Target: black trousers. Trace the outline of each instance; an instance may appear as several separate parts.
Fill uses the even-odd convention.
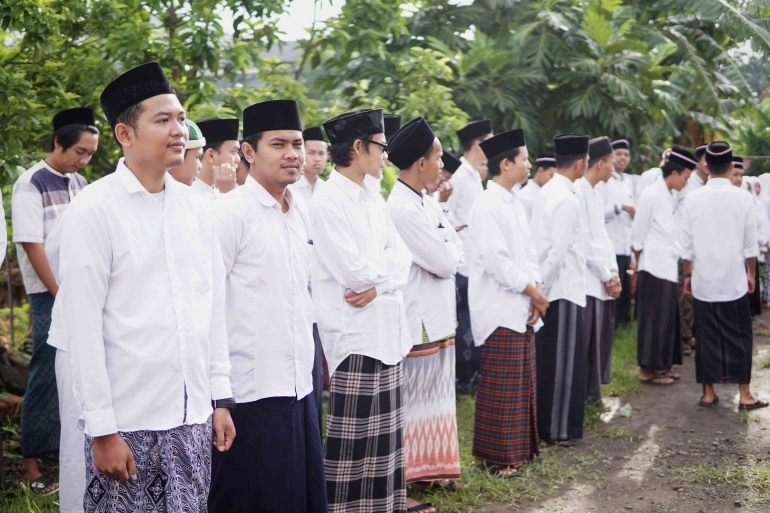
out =
[[[616,255],[619,277],[622,289],[620,297],[615,302],[616,307],[615,316],[615,326],[627,324],[631,321],[630,315],[631,301],[631,277],[627,272],[631,262],[631,257],[624,255]]]
[[[312,370],[313,394],[317,410],[318,425],[323,426],[323,352],[322,346],[317,324],[313,323],[313,334],[315,350],[313,367]]]

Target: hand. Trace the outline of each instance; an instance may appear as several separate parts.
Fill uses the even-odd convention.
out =
[[[636,271],[638,268],[638,261],[634,260],[635,261],[630,262],[629,267],[630,270]]]
[[[535,293],[531,297],[532,301],[531,306],[533,306],[540,316],[544,316],[549,306],[549,302],[539,289],[536,289]]]
[[[748,276],[747,280],[748,282],[748,293],[753,293],[755,289],[755,277],[753,276]]]
[[[626,212],[633,218],[635,215],[635,208],[632,206],[627,205],[623,205],[622,208],[622,210]]]
[[[133,453],[125,441],[121,438],[119,434],[113,434],[94,438],[93,448],[94,464],[97,470],[101,473],[112,479],[124,482],[130,479],[137,480],[137,473]]]
[[[613,272],[612,282],[613,284],[613,289],[611,293],[610,291],[610,296],[614,298],[619,298],[622,291],[622,285],[618,276],[617,273]]]
[[[219,166],[213,166],[214,181],[217,188],[221,193],[227,193],[235,188],[236,180],[235,167],[229,164],[223,164]]]
[[[533,326],[540,320],[541,316],[538,310],[534,308],[534,303],[531,303],[529,310],[526,324],[529,326]]]
[[[685,293],[689,296],[692,296],[692,288],[691,281],[692,281],[691,277],[688,277],[684,279],[684,289]],[[749,281],[750,285],[753,282]]]
[[[358,293],[351,291],[344,296],[347,303],[354,307],[358,308],[362,308],[366,306],[377,297],[377,292],[375,288],[371,288],[363,292]]]
[[[214,430],[213,445],[221,452],[225,452],[229,450],[236,435],[234,424],[231,417],[230,410],[226,408],[216,408],[213,414],[213,432]]]
[[[451,186],[448,182],[445,182],[440,185],[438,190],[440,191],[439,196],[439,202],[443,203],[447,201],[453,192],[453,188]]]
[[[456,232],[460,232],[461,231],[468,226],[466,225],[461,225],[463,226],[455,227]]]

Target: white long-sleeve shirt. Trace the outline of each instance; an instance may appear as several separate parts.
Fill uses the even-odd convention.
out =
[[[526,331],[531,298],[522,293],[528,284],[535,285],[540,283],[537,255],[517,192],[510,192],[494,181],[489,181],[487,189],[476,201],[471,211],[471,222],[474,243],[477,250],[470,265],[471,273],[469,280],[469,302],[474,343],[480,347],[499,326],[521,333]],[[542,327],[542,320],[534,328]]]
[[[552,179],[542,187],[534,202],[532,220],[532,237],[538,253],[539,271],[542,278],[544,292],[549,301],[565,299],[582,307],[586,305],[586,291],[585,287],[586,261],[584,250],[583,231],[578,194],[574,184],[567,178],[556,172]]]
[[[207,184],[203,181],[197,178],[196,177],[191,185],[192,189],[200,193],[209,199],[212,200],[216,199],[219,195],[219,191],[213,186]]]
[[[428,195],[422,195],[398,179],[388,197],[387,204],[393,223],[413,257],[408,280],[403,293],[412,345],[422,344],[422,329],[424,325],[429,341],[439,341],[455,333],[457,324],[456,315],[455,273],[463,258],[463,246],[456,232],[443,213],[437,201]]]
[[[675,211],[677,200],[676,196],[670,191],[664,179],[660,179],[648,186],[639,198],[632,227],[632,248],[638,251],[642,251],[639,262],[638,270],[647,272],[660,279],[678,283],[678,263],[680,254],[679,239],[679,228],[676,221]]]
[[[300,400],[312,391],[312,370],[314,357],[313,326],[313,306],[308,287],[310,276],[312,248],[309,232],[310,224],[304,203],[297,201],[287,191],[288,211],[283,214],[282,207],[252,176],[248,176],[244,186],[221,196],[217,202],[216,222],[226,276],[225,295],[225,313],[231,366],[231,384],[235,400],[241,404],[271,397],[295,397]]]
[[[728,179],[710,177],[705,186],[691,192],[686,196],[682,218],[682,258],[693,262],[692,289],[694,298],[709,302],[726,302],[742,298],[748,291],[745,259],[758,257],[756,210],[750,193],[732,185]]]
[[[524,209],[527,223],[531,226],[531,221],[534,198],[542,188],[530,178],[527,183],[520,190],[517,196],[518,196],[519,201]]]
[[[467,277],[469,273],[469,262],[473,251],[471,231],[469,227],[470,211],[476,199],[484,191],[480,175],[465,158],[461,157],[461,165],[452,176],[450,182],[454,190],[447,202],[448,216],[453,222],[456,227],[466,226],[458,234],[463,244],[465,255],[465,263],[459,266],[458,273]]]
[[[605,206],[605,215],[606,229],[615,249],[616,255],[631,255],[630,247],[631,243],[631,227],[633,219],[622,207],[634,205],[634,185],[631,179],[625,174],[621,175],[614,171],[608,182],[597,184],[596,189]]]
[[[392,223],[387,207],[379,193],[371,190],[365,182],[359,185],[334,170],[326,184],[313,198],[310,212],[313,247],[311,279],[316,318],[330,374],[351,354],[365,355],[391,366],[400,362],[412,348],[402,291],[407,282],[412,262],[412,256]],[[364,308],[356,308],[346,302],[344,296],[351,291],[360,293],[374,287],[377,292],[376,298]]]
[[[52,329],[65,341],[72,365],[75,394],[87,434],[96,437],[121,431],[166,430],[185,424],[204,423],[212,413],[211,400],[232,397],[224,313],[224,268],[209,202],[166,174],[164,192],[152,196],[120,159],[116,172],[89,185],[69,206],[62,230],[59,272],[60,286]]]
[[[604,219],[603,205],[595,189],[587,179],[584,177],[574,182],[579,193],[578,197],[581,202],[581,220],[584,230],[584,239],[587,268],[586,277],[586,295],[604,301],[611,300],[604,283],[612,278],[612,271],[618,270],[616,257],[613,246],[606,231]]]
[[[636,184],[636,195],[635,199],[638,199],[647,187],[648,187],[660,179],[662,179],[662,170],[656,167],[645,171],[640,175]]]
[[[309,208],[313,195],[325,185],[325,181],[318,176],[316,176],[315,184],[311,185],[303,172],[298,181],[287,187],[294,193],[295,198],[300,197],[309,210]]]

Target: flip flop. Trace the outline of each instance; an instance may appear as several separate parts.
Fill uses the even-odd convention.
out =
[[[406,512],[413,513],[431,510],[432,508],[435,512],[435,509],[431,504],[427,503],[422,503],[408,508]]]
[[[674,380],[678,380],[682,377],[680,375],[670,370],[666,371],[659,374],[660,377],[669,378]]]
[[[739,410],[744,411],[750,411],[767,407],[770,405],[770,403],[758,400],[752,404],[748,405],[742,404],[739,405]]]
[[[571,439],[567,439],[569,440],[554,440],[547,442],[550,446],[551,445],[559,447],[568,448],[574,447],[575,443],[575,441]]]
[[[55,494],[59,492],[59,488],[46,492],[42,491],[54,484],[58,484],[53,479],[44,475],[42,475],[36,479],[28,484],[23,481],[19,482],[19,486],[25,489],[28,489],[42,496],[50,496]]]
[[[650,385],[659,386],[672,386],[675,381],[671,378],[664,376],[660,375],[655,377],[645,379],[641,378],[637,378],[641,383]],[[658,381],[664,379],[672,379],[671,383],[663,383]]]
[[[517,478],[522,476],[517,469],[509,466],[503,465],[492,464],[485,461],[485,462],[479,464],[479,466],[483,468],[498,477],[505,478]],[[507,471],[510,469],[515,471],[511,473],[502,471]]]
[[[715,399],[710,402],[704,402],[702,397],[700,400],[698,404],[703,407],[711,407],[717,405],[719,402],[719,397],[715,395]]]

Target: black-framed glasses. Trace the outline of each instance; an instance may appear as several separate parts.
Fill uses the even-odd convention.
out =
[[[387,153],[387,144],[381,143],[380,142],[369,139],[361,139],[368,142],[373,143],[377,145],[381,148],[383,153]]]

